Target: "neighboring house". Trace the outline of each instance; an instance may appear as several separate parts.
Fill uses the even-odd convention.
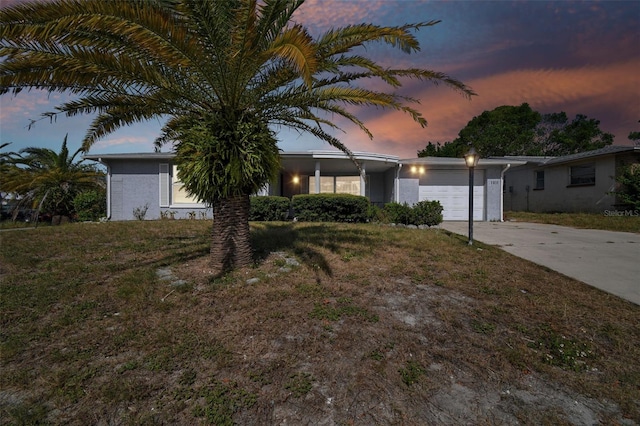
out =
[[[344,153],[337,151],[308,151],[304,152],[285,152],[281,154],[282,170],[277,180],[266,187],[259,195],[275,195],[291,197],[297,194],[318,193],[348,193],[367,196],[373,204],[381,206],[389,202],[407,203],[411,205],[423,200],[439,200],[443,206],[444,220],[468,220],[468,208],[469,173],[463,159],[430,157],[402,160],[395,156],[360,152],[354,154],[362,169],[362,174]],[[211,209],[188,196],[177,177],[177,168],[173,163],[174,155],[170,153],[143,153],[139,154],[104,154],[86,155],[86,159],[97,161],[107,166],[107,215],[112,220],[135,220],[134,210],[146,208],[146,219],[157,219],[163,217],[187,218],[192,217],[211,217]],[[503,174],[508,167],[526,163],[513,159],[481,159],[474,172],[474,220],[485,221],[501,221],[503,212]]]
[[[640,163],[640,147],[624,146],[608,146],[601,149],[559,157],[503,157],[517,161],[523,161],[527,164],[509,170],[505,175],[505,209],[515,211],[550,212],[602,212],[621,208],[612,192],[616,189],[616,178],[622,167],[634,163]]]

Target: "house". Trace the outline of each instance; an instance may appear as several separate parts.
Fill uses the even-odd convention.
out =
[[[524,165],[509,170],[505,175],[505,209],[515,211],[548,212],[589,212],[598,213],[615,210],[624,207],[619,205],[615,195],[610,193],[616,189],[616,177],[624,166],[640,162],[640,147],[626,146],[608,146],[604,148],[560,157],[504,157],[505,160],[524,161]]]
[[[282,152],[281,157],[281,171],[277,180],[266,186],[258,195],[274,195],[291,197],[297,194],[320,193],[349,193],[368,197],[371,203],[381,206],[389,202],[407,203],[411,205],[424,200],[439,200],[443,206],[444,220],[468,220],[469,170],[462,159],[429,157],[413,159],[400,159],[396,156],[375,153],[355,152],[354,156],[361,167],[362,174],[352,161],[341,151],[320,150],[300,152]],[[174,153],[140,153],[136,154],[103,154],[85,155],[86,159],[98,161],[107,167],[107,215],[112,220],[135,220],[134,210],[145,211],[145,219],[157,219],[163,217],[187,218],[192,217],[211,217],[211,209],[188,196],[177,176],[177,166],[173,163]],[[526,163],[513,159],[482,159],[474,171],[474,221],[501,221],[503,216],[503,175],[509,167]]]

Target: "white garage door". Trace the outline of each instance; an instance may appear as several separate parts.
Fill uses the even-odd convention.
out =
[[[443,216],[444,220],[468,220],[469,174],[468,170],[452,171],[454,170],[431,170],[428,177],[422,179],[419,189],[419,200],[437,200],[443,205]],[[485,201],[484,170],[475,170],[474,177],[474,220],[484,221]]]

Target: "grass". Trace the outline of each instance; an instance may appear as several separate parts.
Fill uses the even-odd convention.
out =
[[[209,221],[182,220],[65,225],[0,233],[0,424],[311,424],[329,420],[337,424],[432,424],[446,418],[453,423],[496,424],[569,424],[587,409],[600,424],[619,424],[640,419],[640,307],[486,245],[468,246],[464,238],[441,230],[413,230],[372,225],[265,223],[251,224],[256,266],[212,280],[207,265]],[[162,267],[189,284],[176,287],[156,273]]]
[[[625,215],[619,216],[612,214],[598,213],[542,213],[520,212],[505,212],[505,220],[515,220],[525,222],[529,222],[549,224],[587,229],[595,229],[612,231],[640,233],[640,212],[626,211],[630,214],[634,213],[635,215]]]

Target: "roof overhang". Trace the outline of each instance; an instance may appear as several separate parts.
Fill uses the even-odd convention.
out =
[[[314,150],[316,151],[281,152],[281,166],[287,172],[314,175],[317,162],[322,173],[340,173],[357,174],[357,168],[353,160],[343,152],[334,150]],[[383,172],[395,167],[398,163],[400,157],[389,155],[365,152],[353,152],[353,158],[368,173]],[[147,161],[151,160],[160,161],[170,161],[175,157],[175,153],[123,153],[119,154],[94,154],[86,155],[82,158],[107,164],[116,161],[124,161],[128,160]]]
[[[443,157],[418,157],[420,158],[407,159],[403,159],[398,162],[404,166],[423,166],[434,169],[467,169],[467,166],[463,158]],[[502,158],[480,158],[480,159],[476,167],[478,169],[483,169],[495,167],[504,167],[508,166],[513,167],[526,164],[526,161]]]

